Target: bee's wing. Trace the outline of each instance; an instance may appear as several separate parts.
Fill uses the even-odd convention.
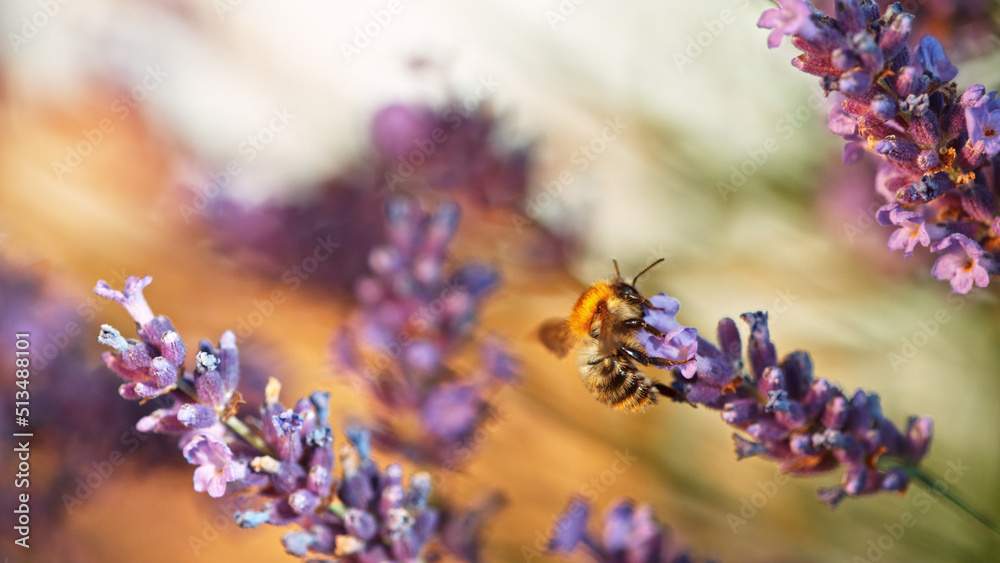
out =
[[[614,333],[614,328],[606,307],[601,306],[596,309],[595,320],[600,321],[600,327],[597,338],[599,345],[599,355],[604,356],[610,355],[618,348],[619,343]]]
[[[539,338],[545,347],[554,353],[559,357],[565,357],[575,344],[575,338],[569,333],[566,319],[554,318],[543,322],[539,329]]]

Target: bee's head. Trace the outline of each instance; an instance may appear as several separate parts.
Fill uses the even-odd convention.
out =
[[[617,260],[613,260],[616,272],[616,277],[615,286],[616,292],[626,299],[633,302],[639,302],[644,301],[635,286],[639,278],[648,271],[665,260],[660,258],[639,272],[633,279],[631,283],[626,282],[621,275]]]
[[[614,286],[615,294],[631,303],[641,303],[645,301],[644,297],[639,292],[635,287],[619,277]]]

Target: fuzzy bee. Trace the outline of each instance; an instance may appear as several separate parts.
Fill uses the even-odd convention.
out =
[[[575,347],[579,347],[577,362],[581,379],[586,387],[600,402],[622,410],[641,412],[657,402],[657,394],[678,397],[677,391],[644,375],[637,365],[673,366],[686,363],[648,356],[636,333],[643,328],[656,337],[663,337],[665,333],[643,321],[644,307],[650,307],[647,299],[640,294],[635,285],[639,277],[664,260],[661,258],[645,268],[629,283],[622,278],[617,261],[613,261],[616,273],[613,278],[598,281],[589,286],[579,298],[567,319],[551,319],[543,323],[539,331],[540,340],[550,350],[562,358]]]

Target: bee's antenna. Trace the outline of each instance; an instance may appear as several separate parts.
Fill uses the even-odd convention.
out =
[[[619,267],[616,259],[613,259],[613,263],[615,267],[616,273],[616,275],[619,277],[617,278],[621,278]]]
[[[635,276],[631,285],[634,286],[639,278],[641,276],[648,271],[660,263],[664,261],[664,258],[660,258],[648,266],[640,272]],[[616,264],[616,270],[617,268],[617,262]]]

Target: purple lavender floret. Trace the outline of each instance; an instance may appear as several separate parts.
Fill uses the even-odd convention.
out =
[[[176,386],[178,375],[182,370],[185,358],[185,345],[167,318],[162,316],[154,316],[141,291],[152,282],[152,278],[148,276],[141,278],[131,276],[126,279],[124,291],[112,290],[104,280],[99,281],[93,292],[99,296],[116,302],[123,306],[136,322],[137,330],[141,340],[126,339],[115,329],[108,325],[103,325],[98,341],[110,347],[112,351],[103,353],[102,358],[107,366],[128,382],[119,387],[119,394],[125,399],[145,401],[171,392]]]
[[[120,395],[125,399],[145,401],[163,396],[166,405],[140,420],[136,426],[140,431],[179,434],[198,429],[207,429],[231,415],[242,398],[237,391],[239,364],[235,336],[230,330],[223,334],[216,349],[207,339],[202,341],[195,356],[195,367],[189,375],[184,374],[186,346],[167,317],[153,315],[141,291],[153,280],[149,275],[144,278],[128,277],[124,293],[111,290],[106,282],[100,281],[94,291],[99,295],[122,304],[135,320],[140,340],[126,339],[113,327],[104,324],[97,340],[113,349],[101,355],[104,362],[121,377],[130,381],[119,388]],[[179,390],[179,386],[186,386],[190,393]]]
[[[949,279],[955,293],[967,293],[973,285],[985,288],[990,276],[1000,273],[1000,238],[993,226],[1000,217],[996,209],[998,156],[1000,152],[1000,106],[995,93],[978,84],[960,92],[953,81],[959,70],[949,60],[939,39],[925,35],[911,52],[907,45],[914,16],[904,12],[897,2],[881,13],[877,4],[868,0],[837,0],[833,18],[800,0],[782,0],[779,7],[766,10],[757,25],[772,29],[768,46],[776,47],[782,35],[790,35],[795,46],[804,52],[793,60],[794,67],[820,78],[823,89],[840,97],[829,118],[830,130],[846,139],[844,162],[856,162],[863,147],[881,159],[874,189],[894,211],[880,212],[879,223],[903,227],[891,235],[888,248],[902,250],[907,258],[918,243],[943,256],[932,272],[937,279]],[[966,237],[978,250],[970,251],[979,266],[970,274],[960,273],[955,265],[955,245],[942,242],[955,234]]]
[[[932,270],[932,275],[938,279],[949,279],[954,291],[963,294],[968,293],[973,284],[979,287],[987,287],[989,280],[989,272],[993,270],[993,255],[987,253],[974,241],[962,234],[955,233],[935,243],[932,249],[944,253],[935,263]]]
[[[194,473],[194,490],[198,492],[207,492],[211,497],[220,498],[226,491],[227,483],[235,481],[245,472],[245,466],[234,464],[232,452],[224,440],[210,433],[201,432],[192,436],[183,449],[183,453],[188,462],[199,466]]]
[[[373,274],[358,281],[359,308],[332,342],[338,372],[377,401],[377,422],[372,435],[377,444],[394,449],[411,459],[445,465],[450,463],[489,413],[487,399],[502,385],[517,381],[517,363],[496,338],[473,339],[472,335],[481,302],[495,290],[500,280],[496,270],[484,264],[472,263],[447,268],[447,250],[459,224],[459,207],[445,200],[431,213],[423,212],[415,200],[397,197],[386,204],[387,243],[374,249],[369,260]],[[480,365],[464,374],[456,373],[448,366],[452,357],[468,345],[479,345]]]
[[[583,498],[576,496],[571,498],[566,508],[555,523],[548,547],[551,554],[567,558],[580,547],[594,561],[601,563],[635,562],[658,563],[681,563],[695,561],[690,554],[676,546],[669,528],[658,523],[650,505],[635,505],[630,499],[622,499],[609,506],[601,532],[596,534],[587,529],[591,506]]]
[[[905,491],[910,478],[902,468],[916,466],[926,454],[932,434],[931,418],[911,417],[903,433],[883,416],[878,395],[860,390],[851,395],[827,380],[814,378],[812,360],[807,352],[795,351],[780,359],[770,337],[766,312],[755,312],[741,315],[751,330],[746,345],[746,361],[740,359],[741,349],[733,320],[726,318],[719,323],[719,347],[701,338],[696,342],[697,373],[690,377],[673,368],[673,387],[691,403],[720,411],[723,420],[740,431],[733,435],[738,459],[759,455],[775,460],[784,472],[795,474],[821,473],[844,465],[845,470],[840,486],[818,490],[818,497],[833,507],[847,496],[859,496],[884,491]],[[665,332],[677,325],[676,319],[662,311],[651,310],[644,316],[647,323]],[[668,297],[660,293],[651,299],[654,305],[667,302]],[[646,347],[655,356],[656,347]]]

